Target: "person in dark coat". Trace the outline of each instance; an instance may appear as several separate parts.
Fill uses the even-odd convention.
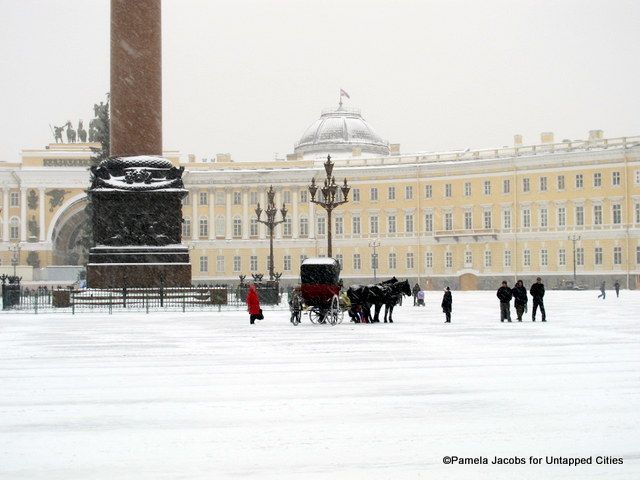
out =
[[[510,310],[510,302],[512,298],[512,292],[508,285],[506,281],[503,281],[500,288],[497,291],[497,296],[500,302],[500,318],[502,323],[506,319],[511,323]]]
[[[421,289],[418,283],[417,283],[413,286],[412,291],[413,295],[414,305],[415,307],[417,304],[417,297],[418,293]]]
[[[604,300],[606,297],[605,281],[602,281],[600,286],[600,290],[601,294],[596,298],[601,298]]]
[[[352,304],[352,308],[348,312],[349,315],[354,323],[370,323],[363,309],[361,304]]]
[[[615,281],[614,286],[617,298],[619,297],[620,285],[620,284],[616,279],[616,283]]]
[[[248,292],[246,301],[249,315],[250,313],[250,324],[254,324],[256,319],[263,319],[262,311],[260,307],[259,299],[257,293],[255,285],[251,284]]]
[[[525,310],[528,302],[528,298],[526,289],[523,284],[523,280],[518,280],[512,291],[518,321],[522,323],[522,317]]]
[[[445,323],[451,323],[452,301],[452,295],[449,287],[446,287],[443,297],[442,301],[441,306],[446,317]]]
[[[539,306],[542,317],[542,322],[546,322],[546,314],[544,306],[543,299],[545,292],[545,288],[541,281],[541,277],[537,277],[536,282],[530,288],[530,293],[533,299],[532,320],[534,323],[537,309]]]

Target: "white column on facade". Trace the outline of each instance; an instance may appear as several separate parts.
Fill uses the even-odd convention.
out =
[[[215,240],[215,189],[210,187],[208,195],[209,217],[209,227],[208,236],[209,240]]]
[[[5,186],[3,189],[3,217],[2,221],[3,221],[2,238],[5,242],[9,241],[9,188]]]
[[[45,211],[45,190],[42,186],[39,190],[39,230],[40,228],[39,237],[39,241],[43,243],[46,239]]]
[[[266,208],[266,194],[264,190],[265,189],[263,189],[259,191],[259,201],[260,205],[263,210]],[[266,226],[260,223],[259,226],[259,238],[262,239],[266,239],[266,230],[267,230]],[[261,220],[265,220],[265,216],[261,216]]]
[[[226,212],[226,224],[225,239],[232,239],[232,193],[230,188],[225,188]]]
[[[247,187],[242,187],[242,214],[243,212],[242,221],[242,239],[249,239],[250,224],[249,207],[249,191]]]
[[[316,222],[315,213],[316,205],[312,203],[309,203],[308,216],[308,220],[309,238],[315,238],[315,228]]]
[[[292,190],[292,206],[291,210],[292,232],[292,238],[297,239],[299,236],[299,197],[300,191],[296,188]]]
[[[23,187],[20,190],[20,238],[21,242],[26,242],[27,240],[27,189]]]
[[[275,196],[274,198],[275,206],[278,211],[276,217],[276,221],[281,220],[281,216],[280,209],[282,205],[282,190],[279,186],[275,191]],[[282,239],[283,225],[281,224],[275,227],[275,234],[274,239]]]
[[[192,229],[191,234],[192,240],[198,240],[199,236],[199,222],[197,209],[199,200],[198,190],[194,188],[191,192],[192,214],[192,218],[191,225]]]

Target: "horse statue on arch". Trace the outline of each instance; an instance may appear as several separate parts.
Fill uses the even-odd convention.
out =
[[[70,121],[68,121],[65,125],[67,128],[66,132],[68,143],[75,143],[76,141],[76,131],[74,130]]]
[[[83,121],[79,119],[77,130],[78,141],[84,143],[86,142],[87,138],[87,132],[83,127]]]

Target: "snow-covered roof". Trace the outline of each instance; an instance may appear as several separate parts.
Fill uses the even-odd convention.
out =
[[[333,258],[329,257],[310,257],[305,259],[302,263],[302,265],[316,265],[320,264],[327,265],[335,265],[337,262],[337,260]]]
[[[337,109],[324,111],[319,119],[306,129],[300,140],[295,146],[295,152],[304,154],[313,153],[334,153],[341,150],[350,153],[356,147],[361,149],[362,153],[368,153],[380,155],[389,155],[389,143],[378,135],[364,119],[358,110],[346,109],[341,105]]]

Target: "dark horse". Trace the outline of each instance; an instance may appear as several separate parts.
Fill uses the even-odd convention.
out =
[[[391,303],[395,304],[400,295],[405,292],[405,284],[408,285],[408,281],[399,282],[394,276],[392,279],[384,281],[378,284],[360,285],[354,285],[348,288],[347,294],[352,304],[361,304],[365,313],[371,322],[379,322],[379,316],[383,305],[386,306]],[[370,314],[374,306],[375,310],[373,317]],[[385,311],[385,323],[387,315]]]
[[[385,307],[384,322],[387,323],[387,314],[389,323],[393,323],[392,316],[393,309],[399,302],[402,296],[402,295],[411,296],[412,292],[408,280],[403,280],[405,281],[389,284],[386,288],[387,292],[384,303]]]

